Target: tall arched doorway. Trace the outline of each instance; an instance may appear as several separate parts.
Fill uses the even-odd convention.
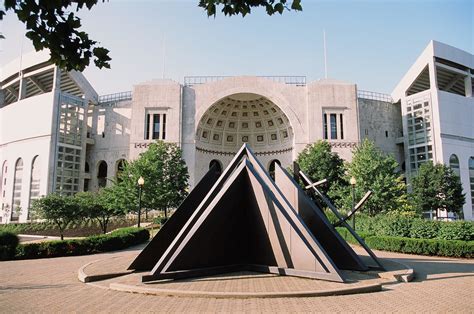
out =
[[[22,190],[23,168],[23,160],[20,158],[18,158],[15,164],[15,169],[13,187],[13,196],[11,210],[11,216],[10,221],[18,221],[21,213],[21,194]]]
[[[271,160],[278,159],[284,167],[291,165],[294,138],[293,129],[286,114],[272,101],[261,95],[250,93],[240,93],[227,96],[212,104],[202,116],[196,129],[196,149],[195,178],[199,181],[208,170],[210,162],[216,159],[221,162],[223,169],[227,166],[241,146],[245,143],[249,145],[263,165],[267,165]]]
[[[269,173],[272,179],[275,180],[275,170],[276,164],[280,165],[281,167],[281,162],[279,160],[275,159],[271,161],[268,168]]]
[[[102,161],[99,162],[97,174],[98,186],[101,187],[105,187],[107,182],[107,175],[108,167],[106,162],[102,160]]]
[[[215,170],[218,174],[219,176],[222,172],[222,166],[220,161],[215,159],[213,159],[209,164],[209,169],[212,169],[214,167]]]

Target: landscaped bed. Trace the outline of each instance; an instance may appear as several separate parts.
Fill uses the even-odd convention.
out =
[[[47,241],[48,242],[18,244],[18,239],[13,233],[6,231],[0,231],[0,260],[44,258],[66,256],[82,255],[119,250],[148,241],[150,236],[149,231],[143,228],[130,227],[126,228],[118,229],[108,234],[96,235],[80,239],[63,240]]]
[[[470,258],[474,257],[474,223],[469,221],[439,221],[391,215],[382,215],[371,217],[360,213],[356,218],[356,231],[361,238],[363,238],[368,246],[373,249],[405,253],[412,254]],[[337,230],[349,243],[357,244],[357,242],[349,232],[344,227],[338,227]],[[336,221],[335,217],[328,215],[332,221]]]
[[[0,231],[8,231],[17,234],[39,235],[46,236],[60,236],[60,232],[58,228],[55,224],[46,222],[42,223],[24,223],[0,225]],[[96,220],[86,220],[79,222],[71,222],[64,231],[64,237],[85,237],[93,235],[98,235],[103,233],[100,226]],[[110,221],[107,229],[110,231],[121,228],[128,227],[135,225],[137,222],[136,220],[122,219],[115,219]]]

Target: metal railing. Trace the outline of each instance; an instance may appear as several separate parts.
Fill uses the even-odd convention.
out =
[[[209,83],[218,81],[227,78],[234,77],[236,76],[184,76],[184,86],[190,86]],[[293,85],[300,86],[306,86],[306,76],[256,76],[258,77],[268,79],[276,82]]]
[[[132,91],[125,91],[127,92],[122,92],[104,95],[99,96],[98,101],[99,105],[104,105],[119,102],[119,101],[130,100],[132,99]]]
[[[393,102],[393,100],[391,96],[387,94],[380,93],[362,90],[358,90],[357,93],[357,97],[359,98],[373,100],[388,102]]]

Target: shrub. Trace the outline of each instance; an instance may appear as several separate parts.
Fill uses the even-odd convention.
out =
[[[165,224],[169,218],[165,217],[157,217],[153,219],[153,223],[156,224],[160,224],[158,225],[163,226],[164,222]]]
[[[64,240],[51,241],[38,243],[32,243],[19,245],[16,251],[16,259],[28,259],[48,257],[56,257],[63,256],[80,255],[118,250],[144,242],[149,239],[149,234],[148,230],[141,228],[135,228],[131,227],[117,230],[105,235],[92,236],[84,239]]]
[[[412,219],[404,217],[389,217],[391,218],[387,218],[387,222],[384,223],[385,228],[384,229],[384,235],[396,237],[409,237],[411,227]]]
[[[339,220],[334,213],[330,210],[325,208],[324,213],[329,221],[333,224]]]
[[[28,243],[26,244],[21,244],[17,247],[15,257],[17,259],[32,259],[46,257],[46,251],[40,249],[41,245],[41,243]]]
[[[358,242],[353,236],[346,228],[342,227],[338,227],[336,228],[339,234],[348,242],[352,244],[359,244]],[[361,232],[357,232],[358,236],[364,240],[365,238],[370,236],[370,234],[365,233]]]
[[[418,218],[414,218],[401,214],[379,215],[374,217],[370,217],[364,214],[356,213],[356,231],[378,236],[408,237],[412,238],[429,239],[459,240],[470,241],[474,240],[474,222],[468,221],[460,221],[450,222],[430,220],[425,220]]]
[[[450,240],[460,240],[469,241],[474,240],[474,225],[472,222],[464,221],[456,221],[454,222],[444,222],[440,223],[440,225],[437,238],[441,239]]]
[[[437,221],[433,221],[421,219],[413,219],[411,224],[410,235],[411,238],[430,239],[437,238],[440,223]]]
[[[11,232],[5,231],[0,231],[0,260],[5,260],[10,259],[14,257],[16,248],[19,242],[17,235]]]
[[[474,241],[449,240],[431,239],[416,239],[399,237],[381,236],[372,236],[365,234],[359,234],[360,237],[364,239],[365,243],[372,249],[422,255],[433,255],[451,257],[459,257],[470,258],[474,257]],[[350,243],[357,244],[351,234],[344,228],[337,228],[337,230],[343,238]]]

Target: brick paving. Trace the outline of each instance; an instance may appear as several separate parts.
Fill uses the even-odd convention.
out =
[[[229,299],[195,298],[155,296],[114,291],[79,282],[77,278],[77,270],[86,263],[100,259],[134,253],[130,251],[86,256],[17,261],[0,262],[0,313],[25,312],[186,312],[360,312],[440,312],[474,313],[474,260],[439,258],[381,252],[376,252],[379,257],[390,258],[408,265],[414,268],[417,276],[414,282],[393,285],[381,292],[365,294],[324,297],[261,299]]]

